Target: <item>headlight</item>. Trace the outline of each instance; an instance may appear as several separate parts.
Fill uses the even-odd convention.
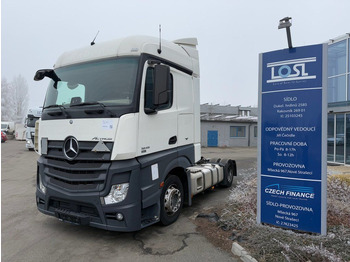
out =
[[[105,204],[111,204],[118,203],[122,201],[126,198],[129,186],[129,183],[122,183],[124,184],[120,184],[114,185],[112,186],[110,192],[104,199]]]
[[[42,192],[42,193],[46,194],[46,186],[44,186],[44,183],[43,185],[41,177],[39,174],[39,188]]]

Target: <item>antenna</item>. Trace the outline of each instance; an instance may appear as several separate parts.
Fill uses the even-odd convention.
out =
[[[95,41],[99,33],[99,29],[95,37],[91,43],[90,44],[92,47],[95,43]]]
[[[161,25],[159,25],[159,48],[157,50],[158,54],[161,54],[162,50],[161,49]]]

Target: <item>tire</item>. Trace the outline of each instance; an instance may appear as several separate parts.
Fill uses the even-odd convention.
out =
[[[170,175],[165,181],[164,185],[160,199],[160,204],[161,208],[160,213],[160,223],[165,226],[169,225],[175,222],[178,218],[180,214],[183,205],[184,199],[184,195],[183,186],[180,179],[174,175]]]
[[[236,176],[236,166],[233,160],[221,160],[221,164],[224,164],[224,178],[222,182],[221,181],[220,186],[228,188],[229,187],[232,185],[234,176]]]

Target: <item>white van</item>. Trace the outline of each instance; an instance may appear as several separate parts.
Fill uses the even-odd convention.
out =
[[[4,132],[9,135],[13,135],[15,130],[14,127],[14,122],[3,122],[2,120],[1,125],[1,131]]]

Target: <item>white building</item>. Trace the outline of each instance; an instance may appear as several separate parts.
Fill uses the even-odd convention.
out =
[[[258,109],[253,107],[247,107],[226,105],[228,106],[205,104],[200,105],[201,115],[201,145],[205,147],[234,147],[238,146],[243,147],[257,147],[257,121]]]

